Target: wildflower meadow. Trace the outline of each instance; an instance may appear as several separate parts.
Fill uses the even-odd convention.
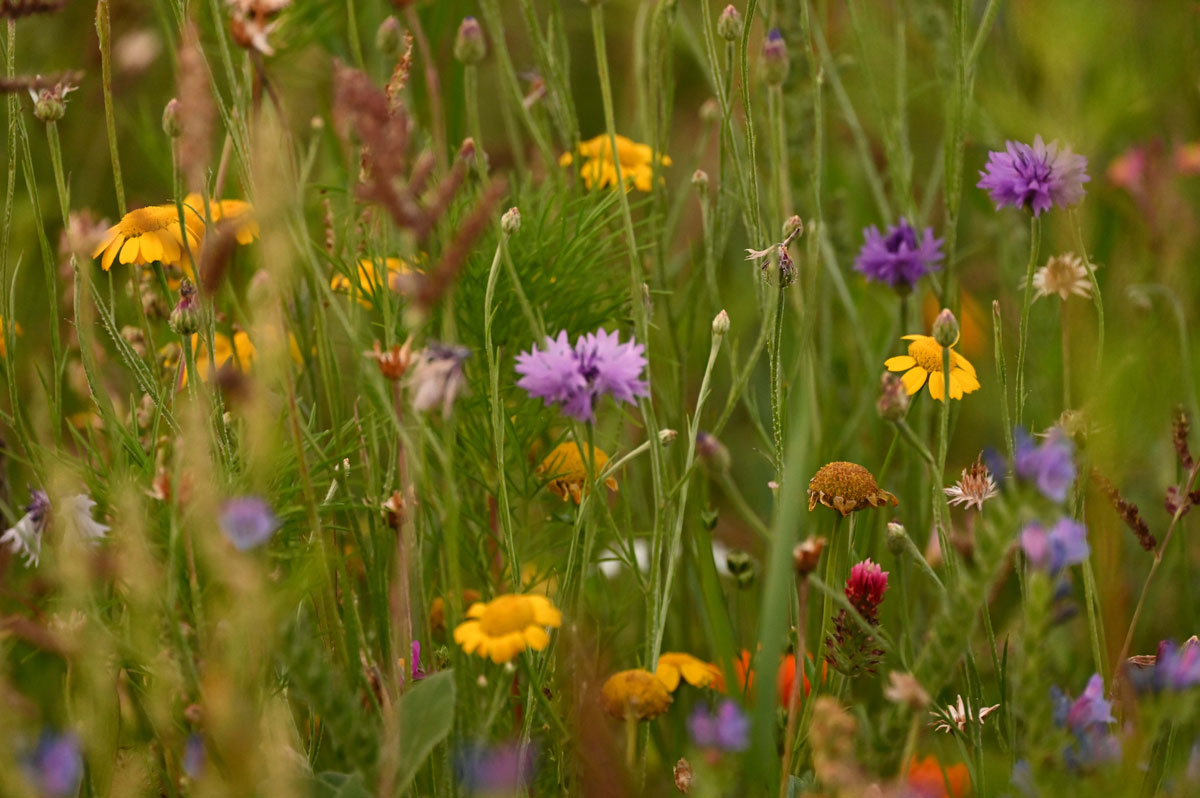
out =
[[[921,798],[1200,795],[1200,471],[1200,327],[1200,5],[1186,0],[409,0],[0,0],[5,169],[0,268],[0,798],[490,796],[723,796]]]

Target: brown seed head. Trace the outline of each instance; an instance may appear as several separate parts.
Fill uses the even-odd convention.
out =
[[[813,510],[818,502],[839,512],[845,517],[852,512],[870,507],[898,506],[898,499],[890,492],[880,489],[871,473],[863,466],[848,462],[836,461],[823,466],[810,481],[808,490],[809,498],[809,511]]]
[[[828,539],[822,537],[811,537],[796,545],[793,551],[794,565],[798,575],[804,577],[813,572],[817,567],[822,551]]]

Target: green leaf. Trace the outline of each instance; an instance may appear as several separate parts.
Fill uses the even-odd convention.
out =
[[[370,794],[364,785],[363,778],[359,773],[347,774],[335,772],[324,772],[313,777],[311,785],[311,794],[313,798],[370,798]]]
[[[445,670],[419,681],[399,700],[400,734],[400,751],[399,770],[397,774],[397,792],[408,786],[435,747],[449,735],[453,725],[456,690],[453,670]]]

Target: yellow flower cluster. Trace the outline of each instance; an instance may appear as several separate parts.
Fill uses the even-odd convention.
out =
[[[621,177],[626,184],[644,192],[651,191],[655,159],[661,166],[670,166],[672,162],[669,156],[660,153],[656,158],[651,147],[620,135],[615,136],[617,157],[614,162],[612,142],[608,134],[602,134],[579,144],[578,155],[584,160],[579,169],[580,174],[588,190],[610,186],[616,187],[618,181],[616,163],[620,165]],[[567,152],[560,157],[559,162],[564,168],[574,163],[574,153]]]
[[[550,639],[545,627],[559,627],[562,621],[561,613],[545,595],[501,595],[489,602],[475,602],[467,611],[468,619],[454,629],[454,639],[466,653],[486,657],[499,664],[510,661],[528,647],[540,651],[548,645]]]

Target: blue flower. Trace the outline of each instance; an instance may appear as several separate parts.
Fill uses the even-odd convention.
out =
[[[1090,679],[1083,693],[1075,701],[1056,687],[1051,687],[1051,698],[1054,703],[1054,721],[1056,725],[1071,732],[1076,742],[1064,751],[1064,758],[1068,766],[1075,769],[1115,759],[1120,755],[1119,741],[1109,730],[1109,725],[1116,722],[1112,714],[1112,703],[1104,698],[1104,685],[1102,677],[1095,673]]]
[[[689,731],[694,743],[702,748],[731,752],[744,751],[749,745],[749,720],[734,700],[725,700],[720,705],[715,714],[711,714],[703,707],[697,707],[688,720]]]
[[[944,258],[941,248],[943,241],[934,237],[933,228],[926,228],[922,234],[912,227],[905,218],[901,217],[898,224],[888,228],[886,235],[881,234],[876,226],[863,229],[864,242],[853,267],[870,281],[883,282],[899,290],[911,290],[924,275],[940,268],[939,262]]]
[[[1076,477],[1076,470],[1073,458],[1073,445],[1058,427],[1053,428],[1040,446],[1036,445],[1023,428],[1017,427],[1014,432],[1015,440],[1014,465],[1017,476],[1022,479],[1035,482],[1040,492],[1047,498],[1060,503],[1065,500],[1068,492]]]
[[[532,778],[534,767],[534,750],[514,743],[493,746],[472,745],[460,750],[456,757],[456,770],[459,781],[467,794],[507,795],[520,793]]]
[[[257,496],[244,496],[227,501],[222,507],[220,514],[220,525],[224,533],[237,549],[244,550],[256,547],[266,542],[279,527],[281,523],[265,500]]]
[[[987,190],[998,209],[1008,205],[1032,211],[1035,217],[1054,206],[1064,207],[1076,204],[1084,197],[1083,183],[1091,179],[1086,173],[1087,159],[1065,147],[1060,149],[1056,141],[1046,145],[1039,134],[1031,145],[1008,140],[1005,152],[991,151],[985,170],[980,171],[981,179],[976,186]]]
[[[1153,664],[1147,667],[1130,667],[1131,681],[1138,690],[1144,692],[1157,692],[1163,690],[1181,691],[1200,684],[1200,639],[1194,636],[1178,647],[1172,640],[1161,640]]]
[[[1089,553],[1085,526],[1073,519],[1062,517],[1048,530],[1038,522],[1029,523],[1022,531],[1020,539],[1022,548],[1030,561],[1037,568],[1056,574],[1066,567],[1086,561]]]
[[[77,792],[83,771],[83,761],[78,737],[70,733],[59,735],[43,733],[31,762],[33,779],[43,795],[49,798],[64,798]]]

